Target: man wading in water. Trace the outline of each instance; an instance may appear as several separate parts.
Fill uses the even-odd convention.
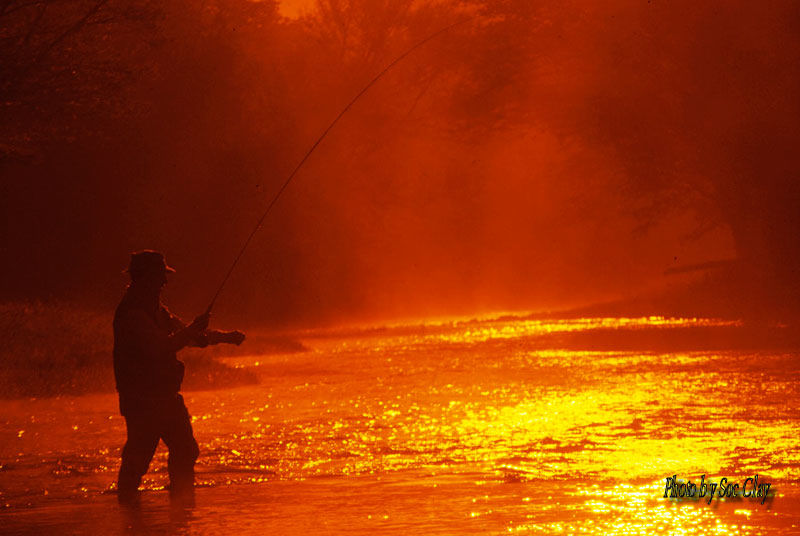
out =
[[[131,282],[114,316],[114,370],[121,414],[126,418],[127,440],[122,452],[122,460],[118,481],[118,496],[121,503],[136,501],[142,476],[146,473],[159,441],[163,440],[169,450],[168,467],[171,494],[175,496],[192,495],[194,479],[194,465],[199,453],[188,412],[179,391],[184,374],[184,365],[175,354],[186,346],[204,347],[210,344],[224,343],[241,344],[245,337],[243,333],[208,330],[209,313],[201,314],[188,326],[160,303],[160,291],[167,281],[166,274],[176,271],[165,263],[164,257],[160,252],[146,250],[132,254],[128,271]]]

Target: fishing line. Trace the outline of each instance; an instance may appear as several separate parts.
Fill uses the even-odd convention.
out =
[[[247,248],[269,213],[297,173],[317,147],[345,113],[381,78],[396,65],[418,48],[442,34],[475,18],[471,17],[452,24],[437,31],[420,41],[396,58],[374,77],[341,111],[317,139],[290,174],[273,198],[242,246],[212,298],[210,304],[206,310],[206,314],[210,313],[214,306],[217,299]]]

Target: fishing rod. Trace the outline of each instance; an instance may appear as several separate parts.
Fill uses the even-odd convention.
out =
[[[269,213],[297,173],[317,147],[338,122],[355,103],[380,79],[390,70],[417,49],[432,40],[455,27],[474,19],[474,16],[454,23],[431,34],[414,45],[392,61],[367,84],[363,87],[324,130],[296,166],[272,199],[252,230],[234,260],[213,296],[204,314],[210,314],[216,301],[241,258],[255,235],[260,228]]]

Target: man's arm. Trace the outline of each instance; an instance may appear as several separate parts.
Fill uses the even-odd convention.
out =
[[[180,318],[172,313],[162,305],[162,310],[168,316],[173,332],[173,336],[183,337],[179,333],[189,328],[191,328],[189,333],[182,334],[186,338],[185,343],[181,348],[188,346],[191,347],[198,347],[203,348],[209,345],[205,331],[207,327],[210,315],[204,314],[197,317],[192,324],[188,325]]]
[[[245,340],[245,334],[236,330],[232,331],[210,330],[206,330],[204,333],[208,344],[216,344],[225,343],[239,345]]]
[[[224,343],[240,345],[244,341],[245,337],[244,333],[237,331],[210,330],[206,329],[210,315],[206,314],[197,317],[192,325],[188,326],[177,316],[170,312],[164,307],[163,309],[169,317],[171,323],[176,334],[190,326],[197,324],[196,328],[204,325],[203,330],[196,333],[185,346],[202,347]]]
[[[141,310],[131,310],[122,318],[123,330],[127,338],[139,346],[149,354],[169,352],[174,353],[202,338],[202,334],[208,324],[208,315],[198,316],[193,323],[176,330],[165,336],[163,331],[159,329],[151,317]]]

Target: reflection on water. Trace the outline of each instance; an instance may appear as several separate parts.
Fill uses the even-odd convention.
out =
[[[498,533],[502,532],[647,534],[718,533],[791,533],[800,529],[797,481],[800,476],[800,453],[796,447],[799,403],[797,355],[756,352],[569,351],[532,345],[529,338],[541,333],[607,330],[665,330],[738,325],[699,319],[591,319],[540,321],[506,318],[311,336],[311,353],[230,359],[232,365],[255,368],[262,384],[224,391],[188,393],[186,397],[202,452],[198,469],[198,508],[174,524],[159,493],[146,498],[150,513],[175,532],[211,533],[234,511],[237,532],[262,532],[266,524],[287,534],[320,529],[300,516],[322,517],[330,534],[343,527],[368,532],[384,530],[426,534]],[[0,485],[4,519],[19,527],[49,517],[60,531],[70,518],[55,506],[104,503],[115,476],[125,428],[112,394],[3,402]],[[746,499],[704,501],[663,499],[665,477],[676,474],[681,479],[727,479],[739,483],[754,475],[771,483],[776,495],[765,504]],[[144,482],[149,489],[162,489],[167,480],[163,446]]]

